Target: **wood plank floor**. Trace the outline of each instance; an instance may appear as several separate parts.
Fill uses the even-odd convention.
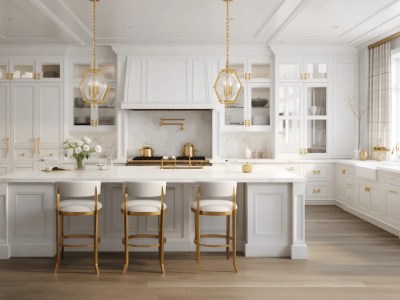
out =
[[[239,256],[238,263],[239,273],[233,273],[231,261],[227,261],[222,254],[202,254],[201,274],[195,274],[194,253],[166,253],[166,276],[160,274],[156,254],[137,254],[133,256],[129,271],[126,275],[121,274],[123,263],[123,253],[100,253],[100,276],[93,275],[90,263],[90,253],[67,253],[59,274],[53,275],[54,258],[14,258],[7,260],[0,260],[0,299],[97,299],[180,300],[226,299],[233,300],[278,300],[301,299],[380,300],[400,300],[400,242],[398,238],[334,206],[307,206],[306,211],[306,235],[309,248],[309,259],[304,261],[293,261],[289,259],[257,258],[246,258]]]

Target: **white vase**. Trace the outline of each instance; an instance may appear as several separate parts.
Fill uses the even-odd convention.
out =
[[[247,144],[246,147],[244,151],[244,155],[246,159],[247,159],[251,158],[252,152],[250,148],[248,148]]]

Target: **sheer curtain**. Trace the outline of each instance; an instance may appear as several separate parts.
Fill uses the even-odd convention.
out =
[[[369,89],[368,112],[369,150],[371,150],[377,146],[384,146],[390,149],[392,148],[391,141],[391,126],[392,122],[391,113],[392,109],[391,96],[391,47],[390,42],[388,42],[379,46],[369,50]]]

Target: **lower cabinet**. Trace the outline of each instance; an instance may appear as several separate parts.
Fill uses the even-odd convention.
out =
[[[394,187],[387,187],[385,190],[385,198],[386,202],[385,209],[385,220],[386,218],[387,223],[400,229],[400,188]]]

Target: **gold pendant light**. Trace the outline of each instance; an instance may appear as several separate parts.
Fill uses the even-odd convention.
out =
[[[79,88],[82,97],[85,103],[90,105],[91,109],[90,110],[90,122],[91,126],[98,126],[98,107],[104,100],[109,90],[107,82],[104,75],[101,70],[97,68],[96,61],[96,3],[100,0],[88,0],[93,2],[93,40],[92,44],[93,48],[93,58],[91,68],[85,71],[82,77]]]
[[[226,59],[225,68],[221,69],[214,84],[214,89],[219,101],[219,103],[227,105],[236,103],[238,97],[242,88],[242,85],[237,75],[236,70],[229,68],[229,2],[234,0],[224,0],[226,3]]]

